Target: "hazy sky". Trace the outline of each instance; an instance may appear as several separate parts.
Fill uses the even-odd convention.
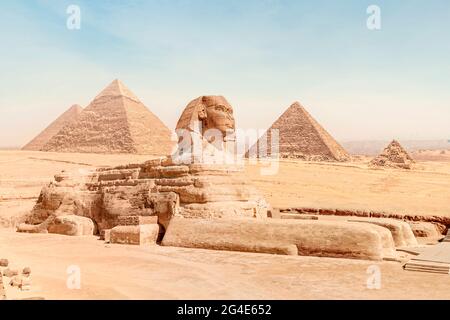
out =
[[[323,126],[339,140],[388,139],[450,139],[450,1],[393,0],[299,1],[256,0],[112,1],[13,0],[0,2],[0,146],[15,146],[25,144],[72,104],[77,103],[85,107],[112,79],[119,78],[157,115],[172,129],[184,106],[198,95],[223,94],[234,107],[238,126],[245,128],[266,128],[295,100],[299,100]],[[381,30],[371,31],[366,27],[367,7],[376,3],[381,9]],[[67,7],[73,3],[81,8],[81,30],[70,30],[66,27]]]

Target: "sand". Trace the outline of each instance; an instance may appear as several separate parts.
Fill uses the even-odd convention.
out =
[[[70,237],[57,235],[27,234],[14,233],[12,229],[0,228],[0,258],[8,258],[13,266],[32,268],[33,292],[24,293],[8,288],[8,298],[42,297],[51,299],[287,299],[450,299],[449,276],[404,271],[399,262],[380,262],[382,285],[380,290],[367,289],[367,268],[375,263],[368,261],[294,256],[294,257],[247,253],[214,251],[153,246],[143,247],[115,245],[106,245],[95,237]],[[450,215],[450,203],[448,199],[450,187],[450,162],[418,162],[418,168],[410,171],[396,170],[371,170],[367,168],[368,159],[362,159],[357,162],[346,164],[281,161],[278,175],[262,176],[260,172],[261,165],[249,165],[246,170],[250,178],[274,207],[315,207],[364,209],[425,215]],[[30,210],[36,200],[43,185],[51,181],[54,174],[61,170],[93,169],[98,166],[110,166],[148,160],[150,156],[120,155],[63,154],[22,151],[0,151],[0,220],[7,221]],[[66,285],[67,268],[74,264],[81,268],[81,290],[69,290]]]
[[[450,162],[419,162],[416,169],[410,170],[382,169],[367,169],[367,161],[354,162],[349,164],[337,163],[312,163],[281,160],[278,174],[271,176],[260,176],[260,168],[264,165],[252,166],[247,166],[247,170],[255,185],[262,191],[269,203],[276,207],[296,207],[333,208],[359,210],[370,210],[381,212],[420,215],[435,215],[450,216]]]
[[[439,275],[404,271],[399,263],[393,262],[374,263],[381,269],[381,289],[368,289],[366,283],[368,278],[367,269],[375,262],[356,260],[274,255],[175,248],[152,246],[144,247],[117,245],[107,245],[93,237],[69,237],[57,235],[41,235],[19,234],[1,228],[0,233],[0,251],[18,266],[28,266],[32,269],[33,281],[33,292],[23,293],[9,289],[10,298],[42,297],[49,299],[235,299],[425,299],[450,298],[448,275]],[[68,289],[66,284],[68,277],[67,268],[73,265],[79,266],[81,273],[81,289]]]

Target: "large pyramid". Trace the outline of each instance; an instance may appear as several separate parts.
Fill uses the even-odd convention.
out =
[[[37,136],[22,148],[24,150],[40,151],[45,144],[61,130],[64,126],[68,124],[76,121],[83,110],[82,106],[77,105],[73,105],[53,122]]]
[[[300,103],[295,102],[288,108],[250,150],[250,157],[253,154],[259,154],[258,146],[263,145],[265,140],[267,147],[267,155],[272,155],[271,145],[271,129],[277,129],[279,133],[279,154],[280,158],[296,158],[311,161],[347,161],[351,158],[341,145],[329,134],[325,130],[305,109]]]
[[[174,143],[171,139],[171,131],[147,108],[139,100],[120,80],[115,80],[98,95],[82,113],[76,121],[64,127],[43,147],[43,151],[97,153],[132,153],[162,155],[170,154]]]
[[[375,167],[387,167],[394,168],[411,169],[415,162],[405,149],[401,145],[397,140],[393,140],[383,151],[382,153],[375,158],[370,162],[370,166]]]

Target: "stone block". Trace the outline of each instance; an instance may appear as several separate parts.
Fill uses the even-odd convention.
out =
[[[110,234],[110,243],[123,244],[139,245],[150,244],[155,244],[158,238],[159,230],[159,225],[155,224],[149,224],[145,225],[125,226],[117,226],[111,229]]]
[[[0,259],[0,267],[8,267],[9,263],[8,259]]]
[[[19,273],[19,271],[15,269],[12,269],[8,268],[4,270],[3,271],[3,276],[10,278],[18,275]]]
[[[107,220],[110,222],[109,228],[117,224],[112,221],[116,217],[124,215],[129,216],[148,216],[153,215],[154,211],[148,204],[148,196],[150,185],[146,183],[138,186],[124,187],[125,186],[113,187],[103,190],[104,194],[102,198],[102,207],[106,216],[108,216]]]
[[[153,224],[157,224],[158,222],[158,216],[154,215],[156,216],[119,216],[117,220],[118,224],[118,225],[125,226],[133,226],[140,225]]]
[[[18,225],[16,229],[17,232],[26,233],[48,233],[48,230],[44,227],[40,225],[34,225],[23,223],[22,223]]]
[[[15,287],[21,290],[22,291],[29,291],[31,288],[31,278],[30,276],[26,277],[28,276],[16,275],[18,276],[14,276],[10,281],[10,286]]]
[[[72,236],[77,236],[94,235],[95,227],[94,223],[90,218],[74,215],[66,215],[62,216],[58,216],[48,227],[48,232],[51,233]]]
[[[305,220],[318,220],[318,216],[310,215],[295,214],[294,212],[293,214],[287,213],[283,213],[285,214],[281,214],[280,218],[283,219],[288,219]]]
[[[29,276],[31,273],[31,269],[30,267],[26,267],[22,270],[22,274],[26,276]]]
[[[153,178],[157,179],[166,178],[176,178],[184,176],[187,176],[189,173],[189,166],[180,165],[178,166],[163,166],[147,167],[140,173],[140,177],[143,178]]]
[[[272,209],[268,211],[268,217],[270,218],[277,219],[281,219],[281,214],[279,209]]]
[[[234,201],[225,201],[223,202],[199,203],[187,204],[180,208],[180,212],[182,216],[192,218],[235,218],[239,217],[260,218],[267,218],[267,210],[262,210],[258,211],[257,208],[263,208],[263,206],[253,201],[240,202]]]
[[[194,178],[190,177],[180,177],[178,178],[171,178],[155,179],[155,184],[161,186],[171,186],[178,187],[194,185],[195,181]]]
[[[151,244],[156,244],[157,241],[159,236],[160,229],[159,225],[155,224],[150,224],[152,225],[143,225],[139,226],[140,230],[140,245]]]
[[[412,230],[412,231],[416,237],[422,237],[438,239],[443,237],[443,236],[435,224],[428,222],[408,221],[407,223],[409,224]]]
[[[122,180],[133,179],[138,179],[139,175],[140,169],[123,169],[119,170],[113,170],[105,171],[104,173],[100,173],[98,177],[98,181]]]

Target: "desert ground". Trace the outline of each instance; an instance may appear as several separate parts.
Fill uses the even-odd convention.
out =
[[[418,162],[415,169],[411,170],[383,169],[367,169],[368,160],[363,158],[357,161],[348,163],[312,163],[297,161],[281,160],[278,173],[274,175],[260,176],[261,167],[267,167],[271,164],[247,165],[247,171],[252,181],[264,195],[273,207],[291,207],[334,208],[357,210],[370,210],[382,212],[418,215],[437,215],[450,216],[450,210],[449,198],[450,192],[450,161],[428,161]]]
[[[57,235],[35,235],[14,233],[9,230],[1,230],[0,251],[18,266],[30,266],[32,270],[33,288],[31,292],[22,292],[11,289],[7,292],[9,298],[43,297],[49,299],[268,299],[450,299],[450,275],[420,273],[404,271],[398,262],[388,262],[376,263],[381,269],[381,289],[368,289],[366,283],[368,276],[367,270],[374,262],[358,260],[305,257],[278,256],[265,254],[230,252],[153,246],[144,248],[140,247],[117,245],[107,245],[93,237],[68,237]],[[80,266],[81,288],[69,290],[66,285],[68,277],[67,270],[72,265]]]
[[[32,269],[33,291],[21,292],[8,289],[8,298],[42,297],[50,299],[273,299],[450,299],[450,276],[404,271],[400,262],[382,262],[329,258],[279,256],[264,254],[229,252],[152,246],[142,247],[105,244],[96,237],[72,237],[50,234],[22,234],[14,232],[12,227],[16,218],[28,212],[33,206],[43,185],[52,180],[54,174],[62,170],[71,171],[92,169],[98,167],[142,162],[153,157],[146,155],[115,155],[52,153],[10,150],[0,152],[0,223],[5,227],[0,229],[0,258],[8,258],[14,268],[28,266]],[[282,160],[275,175],[261,175],[261,168],[269,164],[246,164],[248,177],[264,195],[272,206],[281,208],[294,207],[338,208],[358,210],[375,210],[380,212],[450,216],[450,162],[444,158],[437,161],[419,161],[414,170],[367,169],[368,158],[361,157],[350,163],[319,163]],[[374,264],[380,265],[382,275],[381,290],[367,289],[367,268]],[[67,288],[67,268],[72,265],[80,266],[82,288],[73,290]]]

